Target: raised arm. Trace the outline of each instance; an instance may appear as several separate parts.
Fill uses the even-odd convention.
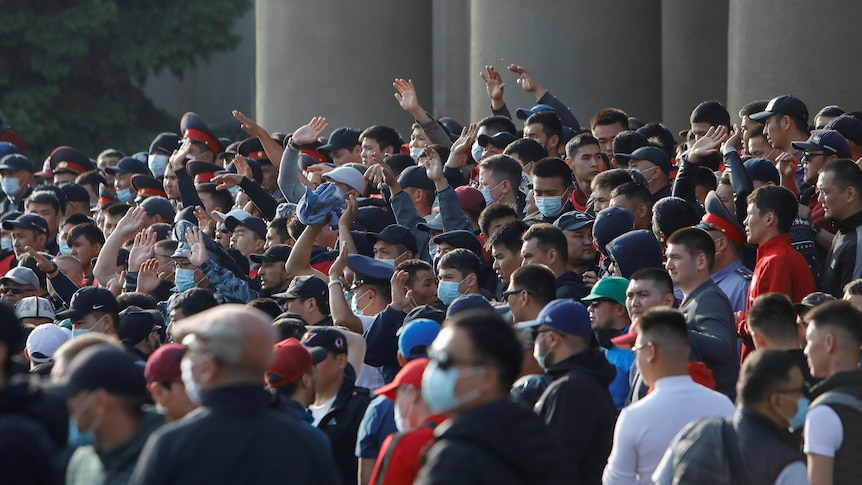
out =
[[[436,120],[424,109],[419,104],[418,97],[412,80],[397,79],[393,82],[393,86],[398,92],[393,95],[404,110],[411,114],[423,130],[432,143],[448,147],[452,145],[451,140]]]
[[[281,157],[278,179],[278,186],[289,202],[297,203],[305,193],[305,187],[299,172],[298,161],[300,153],[300,146],[316,142],[318,138],[328,126],[326,118],[320,117],[313,117],[309,123],[296,129]]]
[[[296,241],[286,263],[286,268],[288,272],[294,276],[307,275],[313,275],[325,281],[327,280],[327,275],[313,268],[310,263],[311,256],[314,242],[324,226],[327,222],[323,222],[315,225],[308,225]]]
[[[567,105],[560,101],[538,82],[532,74],[527,69],[522,66],[513,64],[508,67],[510,71],[519,75],[517,82],[524,90],[534,95],[537,103],[551,106],[559,116],[563,125],[571,128],[576,131],[580,130],[580,126],[578,121]]]
[[[113,232],[106,240],[99,254],[96,264],[93,269],[93,274],[98,281],[106,283],[113,278],[117,277],[116,268],[117,257],[120,249],[125,241],[133,234],[145,225],[146,211],[141,207],[137,207],[130,210],[121,218]]]
[[[343,283],[339,283],[330,285],[329,298],[330,310],[334,325],[343,326],[357,333],[362,334],[363,330],[362,322],[352,311],[345,297]],[[329,269],[329,282],[339,280],[344,281],[344,273],[347,263],[348,250],[346,246],[342,246],[339,255]]]
[[[268,158],[278,171],[279,168],[277,162],[281,160],[284,149],[277,141],[273,139],[267,131],[238,110],[233,110],[232,114],[235,119],[240,122],[241,129],[251,136],[255,136],[260,140]]]

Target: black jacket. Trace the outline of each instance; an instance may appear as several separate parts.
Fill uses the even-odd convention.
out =
[[[510,485],[523,484],[536,485],[561,483],[558,468],[562,458],[548,431],[537,416],[529,410],[509,400],[500,400],[473,409],[437,427],[434,433],[435,438],[422,457],[421,466],[415,484],[424,485]]]
[[[347,485],[357,483],[358,463],[355,453],[358,429],[370,400],[370,393],[368,389],[355,386],[352,378],[345,376],[344,381],[329,412],[321,419],[317,426],[329,437],[332,449],[332,453],[342,484]]]
[[[130,484],[249,484],[269,484],[294,483],[327,485],[339,483],[331,456],[318,437],[303,427],[293,418],[270,408],[268,393],[259,385],[237,385],[202,392],[203,406],[179,422],[168,425],[153,433],[142,452]]]
[[[540,398],[535,407],[536,412],[544,421],[557,444],[563,451],[564,476],[570,484],[600,484],[603,470],[612,447],[614,426],[618,413],[608,388],[616,374],[616,368],[608,362],[601,350],[591,348],[552,365],[545,372],[553,381]]]
[[[836,392],[850,395],[858,400],[862,400],[862,370],[853,370],[836,373],[826,378],[811,389],[810,394],[814,406],[819,405],[827,405],[836,413],[841,421],[844,432],[842,442],[835,455],[833,465],[833,480],[835,484],[858,483],[860,474],[862,474],[862,463],[859,459],[862,448],[862,437],[859,432],[862,428],[862,415],[853,409],[842,404],[818,404],[816,399],[829,392]]]
[[[68,439],[69,417],[65,400],[44,393],[38,386],[35,379],[29,379],[22,376],[0,390],[0,458],[0,483],[33,484],[57,484],[64,483],[60,469],[60,453],[66,445]]]
[[[576,273],[571,271],[567,271],[556,279],[556,298],[563,298],[574,299],[578,302],[589,294],[589,289],[583,281],[582,277]]]
[[[862,212],[858,212],[836,224],[837,231],[823,265],[821,286],[824,292],[830,293],[837,298],[842,298],[844,293],[843,287],[853,279],[856,262],[857,242],[856,230],[858,226],[862,225]]]

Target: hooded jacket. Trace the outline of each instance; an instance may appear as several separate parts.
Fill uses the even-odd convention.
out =
[[[504,399],[474,408],[457,417],[438,426],[434,433],[435,438],[421,460],[421,468],[415,483],[421,485],[479,485],[483,484],[506,485],[525,484],[535,485],[565,483],[559,479],[558,468],[562,460],[558,448],[539,417],[529,410],[511,401]]]
[[[624,278],[630,278],[633,273],[644,268],[663,268],[661,245],[653,233],[647,230],[634,230],[626,233],[612,240],[606,247],[608,253],[615,262]]]
[[[590,348],[551,365],[545,372],[553,381],[540,398],[535,407],[536,412],[544,421],[559,448],[563,451],[563,475],[570,484],[600,484],[602,472],[612,448],[613,434],[617,411],[608,387],[615,377],[617,369],[609,363],[600,349]]]

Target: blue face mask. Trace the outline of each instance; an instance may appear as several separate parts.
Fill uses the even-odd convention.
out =
[[[483,148],[479,145],[478,141],[474,141],[471,148],[471,154],[473,158],[474,161],[478,163],[480,160],[483,152]]]
[[[69,255],[70,253],[70,248],[68,244],[68,240],[64,239],[62,239],[58,241],[59,247],[59,253],[63,255]]]
[[[545,217],[552,218],[558,216],[563,210],[563,204],[560,196],[535,196],[535,202],[538,209]]]
[[[410,148],[410,155],[414,160],[418,161],[418,159],[424,152],[424,148],[420,147],[412,147],[414,148]]]
[[[492,198],[491,191],[499,187],[504,182],[500,182],[494,187],[489,189],[487,188],[480,188],[479,190],[483,196],[485,200],[487,206],[492,204],[496,201]]]
[[[132,195],[131,189],[127,188],[125,189],[119,190],[116,194],[119,201],[122,202],[129,202],[133,197],[133,193]]]
[[[435,258],[439,247],[437,244],[429,244],[429,255],[432,262]]]
[[[802,395],[797,401],[797,412],[789,421],[791,431],[801,429],[804,425],[810,402],[808,398]]]
[[[12,249],[13,245],[12,238],[0,238],[0,249],[2,249],[7,250]]]
[[[364,307],[360,307],[359,300],[365,299],[365,297],[369,295],[367,291],[360,296],[358,296],[354,293],[350,300],[350,306],[353,313],[358,316],[362,316],[367,308],[371,306],[372,301],[368,300],[370,301]]]
[[[448,306],[456,299],[462,295],[459,290],[460,284],[467,279],[465,278],[459,282],[451,281],[440,281],[438,284],[438,289],[437,291],[438,297],[443,304]]]
[[[177,288],[180,292],[182,292],[195,287],[194,270],[189,269],[177,268],[174,281]]]
[[[148,168],[156,178],[163,177],[167,166],[168,160],[168,156],[164,155],[150,155],[148,161]]]
[[[460,396],[455,396],[455,387],[460,377],[468,377],[482,371],[483,367],[461,370],[452,367],[444,370],[440,368],[437,361],[431,360],[423,374],[421,392],[426,404],[434,414],[444,413],[472,400],[480,395],[481,391],[475,388]]]
[[[547,363],[546,361],[548,356],[551,352],[550,349],[543,355],[540,349],[540,341],[541,337],[536,339],[535,344],[534,342],[533,356],[536,361],[542,369],[547,369]]]
[[[89,329],[77,329],[73,328],[71,332],[71,335],[72,339],[88,334],[91,330]]]
[[[17,178],[6,177],[2,177],[0,180],[0,187],[7,196],[12,197],[17,196],[21,189],[20,182]]]
[[[229,193],[230,193],[232,197],[235,196],[238,191],[240,187],[237,185],[238,186],[234,186],[227,189]]]
[[[79,431],[76,420],[70,417],[69,421],[68,444],[70,448],[74,448],[82,446],[93,445],[95,444],[95,434],[91,431],[85,433]]]

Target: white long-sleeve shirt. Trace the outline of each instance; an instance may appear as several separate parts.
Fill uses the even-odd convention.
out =
[[[694,382],[688,375],[662,378],[656,381],[653,391],[644,398],[623,409],[615,427],[613,447],[603,474],[603,485],[634,484],[653,484],[651,476],[661,460],[668,446],[679,431],[690,422],[709,417],[727,417],[734,413],[735,407],[728,397]]]

